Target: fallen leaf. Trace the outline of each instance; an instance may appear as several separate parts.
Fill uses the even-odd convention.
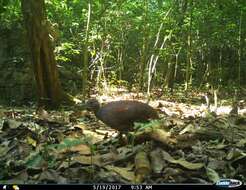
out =
[[[206,173],[208,177],[210,180],[211,181],[214,183],[218,181],[220,178],[217,172],[211,168],[206,167],[208,168],[206,168]]]
[[[188,124],[179,134],[181,135],[187,133],[185,132],[194,133],[195,132],[197,128],[193,125],[192,124]]]
[[[178,164],[188,169],[192,170],[196,170],[201,168],[205,165],[202,163],[192,163],[187,161],[182,158],[177,160],[173,158],[170,154],[165,151],[162,151],[163,158],[167,161],[174,164]]]
[[[118,167],[112,166],[105,166],[105,168],[111,171],[113,171],[120,175],[121,177],[131,182],[133,182],[135,177],[134,173],[132,170],[131,172],[129,168]]]
[[[37,145],[37,141],[36,141],[32,138],[29,136],[27,138],[27,143],[33,146],[34,147],[38,146]]]
[[[103,165],[102,164],[100,160],[100,156],[96,155],[92,155],[94,156],[76,156],[72,158],[72,161],[74,161],[84,165],[89,165],[93,164],[99,166]]]

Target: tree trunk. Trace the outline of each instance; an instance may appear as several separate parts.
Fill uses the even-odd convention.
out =
[[[238,84],[240,88],[241,80],[241,70],[242,54],[242,49],[241,45],[242,37],[242,15],[243,13],[241,9],[240,13],[239,24],[238,40]]]
[[[189,28],[187,44],[188,45],[187,60],[186,71],[186,75],[185,90],[188,90],[188,88],[192,83],[192,20],[193,14],[192,16],[193,12],[193,0],[191,0],[190,3],[190,19]]]
[[[140,66],[139,85],[140,89],[142,90],[144,86],[144,78],[146,65],[147,59],[148,46],[149,40],[149,29],[147,25],[148,11],[148,0],[145,0],[144,3],[144,16],[143,33],[143,40],[142,45]]]
[[[88,71],[89,73],[88,68],[88,50],[89,42],[88,44],[89,36],[89,29],[91,17],[91,1],[89,0],[88,2],[88,6],[87,21],[85,35],[86,33],[84,47],[84,51],[83,68],[83,87],[82,89],[83,99],[85,99],[88,91],[87,92],[88,88]]]
[[[54,53],[51,39],[53,39],[50,33],[51,33],[52,26],[50,22],[46,19],[45,10],[45,5],[44,0],[21,0],[22,11],[27,31],[30,48],[33,67],[37,86],[38,100],[38,104],[50,107],[57,107],[61,102],[63,98],[63,91],[62,91],[58,75]]]

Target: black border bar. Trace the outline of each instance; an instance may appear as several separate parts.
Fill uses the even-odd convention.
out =
[[[92,190],[150,190],[161,189],[166,190],[164,189],[170,190],[179,189],[177,190],[186,189],[191,190],[196,189],[203,190],[208,189],[210,190],[215,189],[219,190],[220,189],[244,189],[246,190],[246,186],[244,185],[239,187],[233,188],[223,188],[210,184],[211,185],[204,184],[206,185],[200,184],[152,184],[154,185],[148,184],[134,184],[130,185],[120,184],[78,184],[70,185],[66,184],[60,185],[62,184],[36,185],[24,185],[16,184],[18,185],[10,184],[1,184],[0,186],[0,190],[52,190],[56,189],[63,190],[81,190],[85,189]]]

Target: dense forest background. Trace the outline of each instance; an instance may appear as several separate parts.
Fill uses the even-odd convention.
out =
[[[85,98],[93,88],[103,93],[108,92],[113,86],[123,86],[130,90],[140,90],[149,94],[158,89],[159,93],[176,90],[204,89],[207,83],[213,88],[230,92],[245,86],[246,76],[246,2],[242,0],[206,0],[202,1],[186,0],[169,0],[163,1],[141,0],[127,1],[129,0],[109,1],[100,0],[92,1],[83,1],[73,0],[69,1],[47,0],[45,7],[49,25],[49,37],[53,44],[57,64],[62,85],[66,92],[75,95],[82,92]],[[36,96],[34,89],[35,85],[26,31],[20,1],[16,0],[2,0],[0,6],[0,38],[1,42],[0,51],[0,65],[1,79],[0,83],[1,93],[1,101],[8,104],[17,103],[27,103],[33,100]]]

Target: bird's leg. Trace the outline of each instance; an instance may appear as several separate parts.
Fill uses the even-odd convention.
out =
[[[127,135],[128,143],[133,146],[134,146],[135,142],[135,133],[128,133]]]
[[[125,133],[126,132],[118,132],[117,139],[118,137],[118,145],[127,145],[128,143],[128,139]]]

